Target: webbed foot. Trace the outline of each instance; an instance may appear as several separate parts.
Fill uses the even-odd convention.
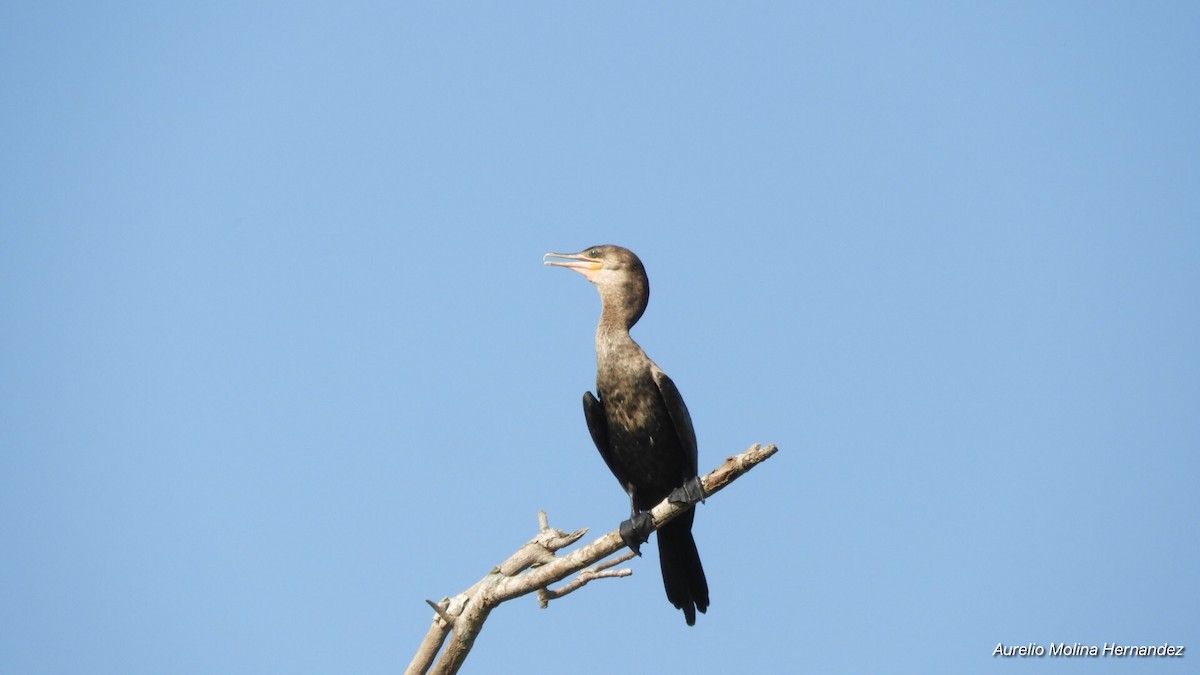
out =
[[[640,545],[648,541],[649,536],[653,529],[653,519],[649,513],[639,513],[634,515],[628,520],[621,522],[619,532],[624,543],[636,554],[640,556]]]
[[[698,476],[691,478],[681,486],[675,489],[670,493],[668,498],[671,503],[683,503],[693,505],[704,501],[705,495],[702,484]]]

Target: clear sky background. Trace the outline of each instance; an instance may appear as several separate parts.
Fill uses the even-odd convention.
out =
[[[597,294],[579,275],[541,266],[541,254],[612,242],[634,249],[646,263],[654,294],[634,336],[679,385],[696,423],[703,471],[757,441],[778,443],[780,454],[699,509],[695,531],[712,590],[712,608],[690,629],[663,596],[654,546],[625,580],[600,582],[541,611],[531,596],[493,612],[463,672],[517,672],[534,666],[574,672],[1077,673],[1194,672],[1200,648],[1200,11],[1196,2],[830,3],[6,3],[0,18],[0,673],[397,673],[407,664],[431,620],[423,601],[460,592],[535,534],[538,508],[558,527],[606,532],[627,516],[627,500],[590,443],[579,399],[594,383]],[[1186,644],[1184,660],[993,659],[996,643]]]

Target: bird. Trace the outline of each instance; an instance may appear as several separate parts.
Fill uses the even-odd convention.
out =
[[[616,245],[597,245],[573,254],[547,253],[543,259],[546,265],[566,268],[581,274],[599,290],[601,311],[595,337],[597,360],[596,393],[583,394],[583,406],[588,429],[601,456],[630,499],[631,519],[621,522],[620,533],[627,546],[640,556],[640,544],[647,541],[653,525],[648,511],[664,499],[693,505],[704,500],[704,491],[697,472],[698,455],[696,438],[690,414],[674,382],[658,367],[632,338],[629,331],[643,315],[649,301],[649,283],[643,263],[632,251]],[[710,603],[707,582],[692,532],[695,510],[691,508],[658,529],[658,548],[664,586],[668,600],[683,612],[687,625],[695,625],[696,612],[705,613]]]

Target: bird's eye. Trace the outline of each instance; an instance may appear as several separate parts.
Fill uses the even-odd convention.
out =
[[[592,258],[598,258],[599,256],[599,251],[595,249],[593,249],[589,251],[587,255]]]

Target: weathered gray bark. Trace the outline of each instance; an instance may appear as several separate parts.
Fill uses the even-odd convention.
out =
[[[555,556],[556,552],[577,541],[587,532],[586,528],[568,534],[549,527],[544,513],[539,513],[539,534],[468,589],[452,598],[444,598],[438,603],[426,600],[435,611],[431,627],[406,671],[406,675],[454,675],[464,661],[491,610],[504,601],[535,592],[542,606],[579,588],[595,578],[629,576],[630,570],[611,570],[612,567],[633,557],[632,551],[605,563],[595,565],[625,546],[616,529],[561,558]],[[732,457],[701,478],[706,495],[711,496],[775,453],[777,449],[773,444],[762,446],[756,444],[743,452]],[[662,501],[651,512],[655,530],[691,506]],[[548,589],[549,585],[579,572],[575,579],[558,589]]]

